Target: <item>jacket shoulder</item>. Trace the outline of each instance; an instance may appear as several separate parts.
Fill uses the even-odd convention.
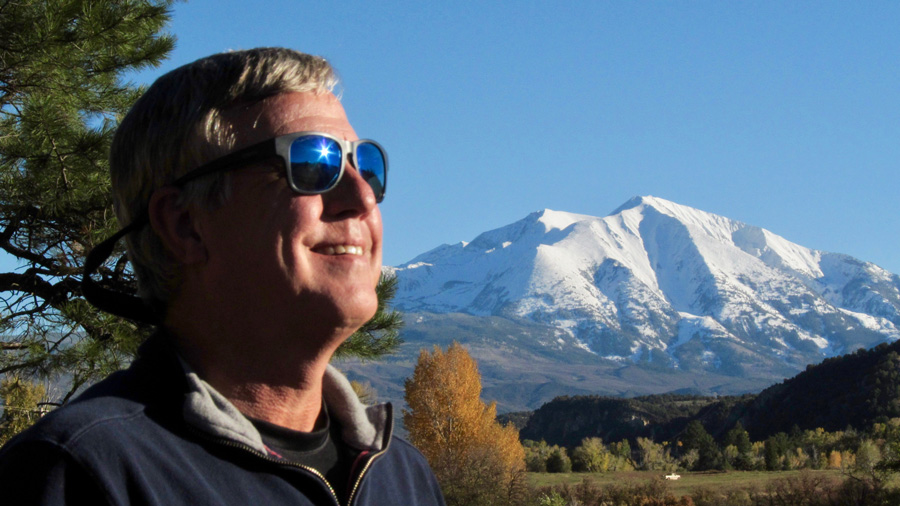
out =
[[[2,504],[19,505],[40,504],[44,505],[87,504],[105,504],[109,502],[107,496],[93,475],[68,454],[64,448],[52,442],[33,439],[26,439],[16,444],[6,445],[0,452],[0,490],[7,491],[15,490],[11,502]]]
[[[387,450],[380,458],[373,462],[370,475],[366,477],[367,483],[361,488],[359,504],[391,504],[391,499],[400,496],[405,497],[408,505],[445,505],[444,500],[436,478],[423,454],[406,440],[393,437]]]

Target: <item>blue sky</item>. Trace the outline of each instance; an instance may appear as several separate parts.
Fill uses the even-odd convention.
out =
[[[369,2],[195,0],[176,5],[170,31],[178,37],[177,49],[161,67],[138,74],[136,81],[149,82],[166,71],[214,52],[263,46],[286,46],[328,58],[341,75],[344,105],[359,136],[377,139],[389,152],[391,169],[388,194],[382,208],[385,224],[385,264],[398,265],[440,244],[472,239],[481,232],[507,224],[543,207],[603,217],[635,195],[653,195],[762,227],[807,247],[850,254],[900,274],[900,172],[900,2],[675,2],[584,1],[580,2]]]

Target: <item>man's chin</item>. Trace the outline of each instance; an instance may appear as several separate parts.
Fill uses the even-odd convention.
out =
[[[352,330],[351,334],[361,328],[375,316],[377,309],[377,298],[373,296],[373,303],[362,305],[355,305],[351,307],[344,306],[336,309],[336,319],[335,323],[340,327]]]

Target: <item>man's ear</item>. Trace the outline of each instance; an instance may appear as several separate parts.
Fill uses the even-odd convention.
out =
[[[151,196],[148,206],[150,224],[172,256],[183,265],[189,265],[205,261],[207,257],[207,251],[197,227],[196,217],[187,206],[178,205],[180,190],[174,187],[168,186],[156,190]]]

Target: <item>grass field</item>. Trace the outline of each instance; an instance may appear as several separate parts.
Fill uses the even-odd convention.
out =
[[[840,470],[803,470],[799,471],[767,472],[761,471],[700,472],[696,473],[682,472],[679,480],[665,482],[670,493],[676,497],[689,494],[694,490],[700,488],[731,489],[764,488],[767,482],[806,474],[831,479],[841,479]],[[600,486],[647,482],[656,477],[663,477],[666,472],[654,471],[630,471],[630,472],[594,473],[529,473],[529,483],[536,487],[550,486],[564,483],[577,484],[586,479],[592,480]]]

